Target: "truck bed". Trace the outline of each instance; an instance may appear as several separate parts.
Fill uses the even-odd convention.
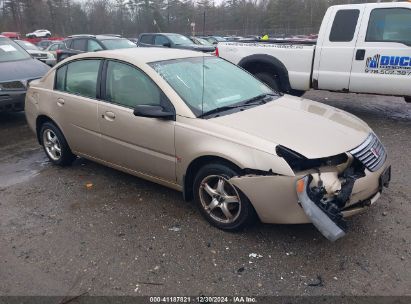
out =
[[[293,89],[305,91],[310,89],[311,83],[312,66],[314,57],[315,47],[315,41],[301,41],[273,39],[266,41],[246,40],[234,42],[223,42],[218,44],[218,52],[220,57],[233,63],[241,66],[247,58],[256,58],[266,56],[278,62],[284,66],[288,73],[290,84]]]

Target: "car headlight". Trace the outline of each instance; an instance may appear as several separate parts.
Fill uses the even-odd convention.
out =
[[[276,148],[277,155],[285,159],[286,163],[287,162],[293,171],[301,171],[318,168],[324,166],[336,166],[347,162],[348,158],[347,154],[343,153],[333,156],[322,158],[313,159],[309,159],[298,153],[292,150],[280,145],[279,144]]]
[[[47,53],[47,58],[50,59],[54,59],[54,55],[50,53]]]
[[[6,91],[9,90],[21,90],[26,89],[26,88],[25,84],[21,81],[9,81],[11,82],[6,82],[0,83],[0,90]]]

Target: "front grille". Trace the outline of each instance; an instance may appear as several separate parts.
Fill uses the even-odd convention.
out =
[[[25,88],[24,84],[20,81],[10,81],[12,82],[8,82],[0,83],[0,90],[20,90],[25,89]]]
[[[367,138],[361,145],[354,149],[349,152],[365,166],[369,170],[373,172],[381,168],[385,161],[387,156],[385,149],[383,145],[375,134],[371,133]]]

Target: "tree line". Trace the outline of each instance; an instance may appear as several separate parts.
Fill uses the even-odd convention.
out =
[[[378,0],[238,0],[230,0],[215,2],[211,0],[93,0],[86,1],[81,0],[0,0],[0,31],[17,31],[23,33],[31,32],[37,29],[48,29],[55,35],[64,36],[81,33],[98,34],[119,34],[129,37],[135,37],[142,32],[176,32],[186,34],[194,32],[199,34],[242,35],[264,34],[308,34],[317,32],[326,10],[329,6],[339,4],[373,2]]]

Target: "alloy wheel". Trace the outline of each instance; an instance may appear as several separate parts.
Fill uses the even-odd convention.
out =
[[[61,146],[58,138],[55,133],[51,130],[50,129],[46,129],[43,133],[43,144],[45,148],[47,154],[52,160],[57,161],[61,158],[62,155],[61,150]]]
[[[214,221],[222,223],[233,223],[239,217],[241,210],[241,201],[240,196],[236,188],[225,177],[216,175],[208,176],[203,179],[200,185],[199,192],[200,201],[204,209]]]

